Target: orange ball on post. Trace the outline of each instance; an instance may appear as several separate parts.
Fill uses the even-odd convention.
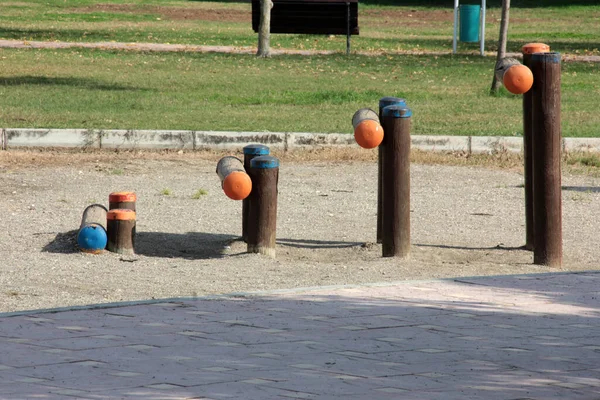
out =
[[[531,71],[527,66],[523,65],[514,65],[509,68],[504,74],[503,83],[508,91],[514,94],[522,94],[528,92],[531,88],[533,84],[533,75]]]
[[[354,136],[357,143],[360,146],[367,149],[371,149],[380,145],[383,140],[384,133],[380,123],[378,115],[372,110],[367,108],[359,109],[353,116],[352,121],[354,129]]]
[[[371,120],[364,120],[363,122],[359,123],[355,129],[354,134],[356,142],[362,147],[367,149],[371,149],[376,147],[380,145],[383,139],[383,130],[381,126],[377,121]]]
[[[231,156],[226,156],[219,161],[217,165],[216,171],[221,181],[222,188],[224,192],[230,199],[237,200],[242,200],[249,196],[252,189],[252,183],[251,179],[244,169],[242,161],[235,157]]]
[[[252,189],[252,182],[250,178],[247,173],[240,171],[234,171],[227,175],[223,181],[222,186],[225,194],[230,198],[234,200],[242,200],[246,198],[250,193]]]

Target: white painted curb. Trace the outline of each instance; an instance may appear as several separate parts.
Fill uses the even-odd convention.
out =
[[[238,149],[246,145],[254,143],[264,144],[275,149],[289,150],[321,147],[356,146],[353,135],[337,133],[330,134],[293,132],[251,132],[156,130],[97,130],[75,129],[17,129],[7,128],[0,130],[0,148],[4,150],[21,147],[56,147],[79,148],[118,149],[177,149],[188,150],[211,149]],[[499,153],[503,152],[518,153],[523,151],[523,141],[522,137],[411,135],[412,148],[427,151],[478,153]],[[600,152],[600,138],[563,138],[563,149],[567,152]]]

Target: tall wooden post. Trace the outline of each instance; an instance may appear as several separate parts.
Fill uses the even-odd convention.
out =
[[[267,145],[257,144],[246,145],[243,149],[244,157],[243,165],[246,172],[250,170],[251,165],[251,160],[256,157],[260,156],[269,155],[270,151]],[[245,198],[242,202],[242,240],[247,242],[247,229],[249,205],[249,199]]]
[[[382,218],[382,257],[408,257],[410,253],[410,148],[411,144],[410,133],[410,118],[412,114],[411,110],[405,106],[388,106],[383,109],[383,116],[382,120],[384,131],[383,170],[382,181],[383,185]]]
[[[562,149],[560,108],[561,100],[560,92],[561,78],[561,57],[558,52],[533,53],[530,61],[534,79],[532,98],[532,122],[533,138],[532,142],[533,168],[533,209],[534,231],[534,263],[554,267],[562,267],[562,224],[561,181],[561,153]]]
[[[258,253],[269,256],[274,258],[276,254],[276,228],[279,161],[277,158],[270,156],[259,156],[251,160],[251,166],[249,171],[252,181],[253,189],[249,197],[249,205],[247,239],[247,253]]]
[[[523,93],[523,119],[524,161],[524,184],[525,216],[526,240],[525,246],[527,250],[534,250],[534,233],[533,210],[533,190],[532,147],[532,90]],[[523,57],[523,64],[531,69],[531,58],[533,53],[549,52],[551,48],[547,45],[542,43],[530,43],[522,47]]]
[[[378,188],[377,211],[377,235],[376,237],[377,243],[382,243],[382,210],[383,188],[382,182],[384,149],[385,141],[379,145],[378,152]],[[383,121],[383,109],[388,106],[394,105],[401,106],[406,106],[406,102],[405,99],[394,97],[384,97],[379,100],[379,120]],[[385,134],[385,128],[384,130],[384,136]]]

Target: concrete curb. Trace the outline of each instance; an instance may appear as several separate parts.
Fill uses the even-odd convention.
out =
[[[258,143],[267,145],[273,149],[292,150],[325,147],[339,147],[356,146],[353,135],[337,133],[267,132],[190,131],[174,130],[104,130],[82,129],[49,129],[5,128],[0,130],[0,148],[4,150],[23,147],[55,147],[93,149],[166,149],[189,150],[214,149],[238,149],[250,143]],[[412,135],[412,148],[427,151],[481,153],[493,154],[505,152],[518,153],[523,151],[523,141],[522,137]],[[600,152],[600,138],[563,138],[563,148],[565,152]]]
[[[371,282],[359,284],[347,284],[301,287],[294,288],[244,292],[237,292],[199,296],[190,296],[118,302],[103,303],[42,309],[38,309],[8,312],[0,313],[0,318],[7,318],[30,315],[48,313],[119,308],[133,306],[138,306],[168,303],[181,303],[187,301],[222,300],[241,298],[247,299],[290,294],[310,294],[314,292],[376,287],[385,287],[445,282],[465,283],[465,281],[505,278],[542,278],[550,276],[577,275],[600,274],[597,270],[588,270],[586,271],[566,271],[520,274],[498,275],[481,275],[446,278],[379,282]],[[468,284],[477,284],[472,282],[466,282]]]

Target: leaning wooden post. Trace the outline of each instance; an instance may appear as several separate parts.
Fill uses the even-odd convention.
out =
[[[378,191],[377,214],[377,238],[376,236],[377,243],[382,243],[382,210],[383,188],[382,182],[384,145],[383,141],[378,150]],[[394,105],[401,106],[406,106],[406,102],[405,99],[394,97],[384,97],[379,100],[379,120],[383,121],[383,109],[388,106]]]
[[[271,156],[260,156],[251,160],[251,167],[249,171],[253,184],[253,189],[250,196],[249,201],[247,249],[247,253],[258,253],[269,256],[274,258],[276,254],[276,228],[279,160]]]
[[[130,209],[136,212],[136,194],[133,192],[114,192],[109,195],[109,210],[114,209]]]
[[[136,212],[129,209],[114,209],[107,212],[107,232],[108,236],[107,247],[109,251],[121,254],[130,255],[135,254],[136,217]]]
[[[383,141],[384,148],[383,155],[383,174],[382,179],[384,195],[382,205],[382,257],[408,257],[410,253],[410,148],[411,144],[410,133],[410,118],[413,114],[407,106],[388,106],[383,109],[383,128],[385,133]]]
[[[559,53],[549,52],[545,53],[534,53],[530,60],[534,78],[532,98],[532,126],[533,132],[532,147],[533,163],[534,263],[554,267],[562,267],[562,224],[561,181],[561,154],[562,148],[560,108],[561,102],[560,90],[561,80],[561,57]]]
[[[107,227],[107,210],[103,205],[97,204],[92,204],[84,210],[80,227],[77,237],[77,242],[78,246],[82,252],[97,254],[103,251],[107,244],[107,235],[106,231]]]
[[[524,171],[524,183],[525,215],[526,239],[525,249],[529,250],[534,250],[534,233],[533,210],[533,190],[532,147],[532,90],[523,93],[523,137]],[[550,51],[550,47],[542,43],[530,43],[522,47],[523,57],[523,64],[531,69],[531,57],[533,53],[541,53]]]
[[[243,147],[244,159],[243,164],[245,171],[249,171],[250,167],[251,160],[256,157],[260,156],[269,155],[270,151],[266,145],[258,144],[253,144]],[[242,240],[247,242],[247,231],[248,209],[248,199],[246,196],[242,203]]]
[[[225,194],[230,198],[234,200],[242,200],[249,196],[252,189],[252,181],[244,169],[242,161],[233,156],[227,156],[220,159],[217,165],[216,172],[221,181],[222,188]]]

